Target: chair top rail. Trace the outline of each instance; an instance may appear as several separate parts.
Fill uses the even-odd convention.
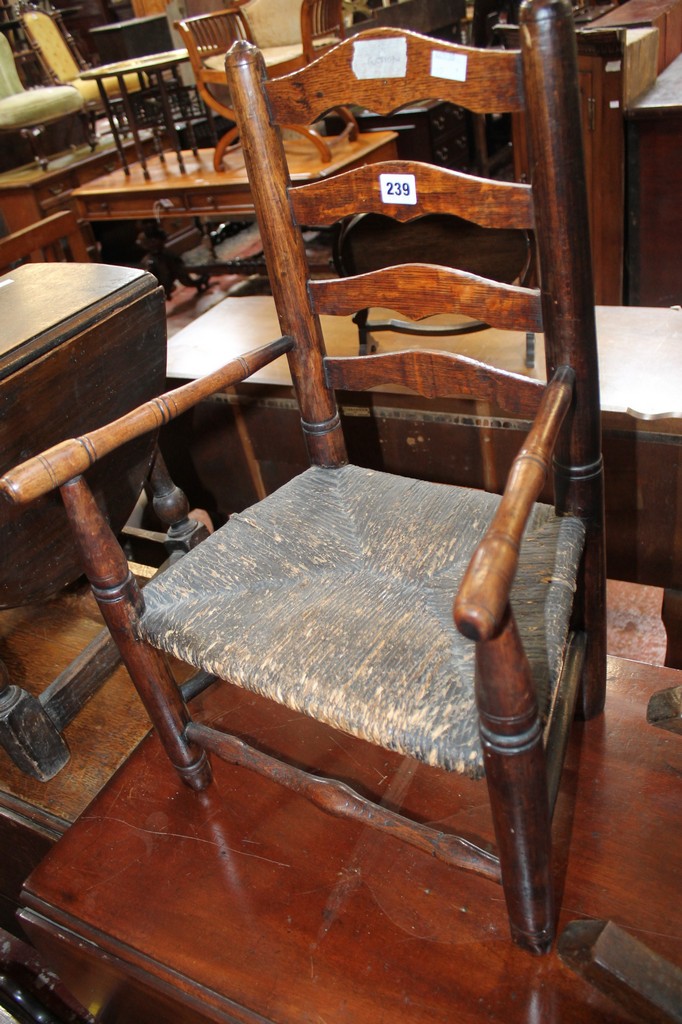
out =
[[[501,501],[483,540],[478,547],[468,567],[455,600],[454,615],[458,629],[466,636],[477,641],[491,639],[499,628],[509,603],[511,590],[517,569],[522,538],[532,509],[542,490],[563,421],[571,405],[574,393],[575,371],[567,365],[558,367],[546,388],[536,418],[523,446],[514,460]]]
[[[520,51],[483,50],[420,36],[413,32],[379,28],[365,31],[342,42],[302,69],[265,83],[276,121],[313,123],[332,107],[358,104],[380,114],[389,114],[400,108],[429,99],[445,100],[478,113],[520,112],[524,108]],[[391,89],[377,89],[377,81],[384,87],[390,79]],[[428,93],[424,94],[424,80],[429,83]]]
[[[294,343],[292,337],[284,336],[230,361],[219,370],[152,399],[109,424],[80,437],[66,440],[12,469],[0,479],[0,495],[14,505],[23,504],[34,500],[83,473],[98,460],[125,443],[161,427],[215,392],[238,383],[291,349]]]
[[[487,228],[508,228],[532,230],[534,226],[532,191],[530,185],[523,183],[495,181],[416,161],[392,160],[358,167],[329,178],[290,189],[291,203],[299,224],[330,225],[359,211],[381,213],[403,223],[431,213],[446,213],[459,216]]]
[[[349,391],[364,391],[376,387],[400,385],[426,398],[455,397],[487,402],[513,416],[533,418],[537,413],[547,386],[543,381],[500,369],[459,354],[436,349],[411,349],[402,351],[351,357],[324,357],[326,382],[330,388]]]
[[[539,332],[543,331],[540,290],[493,281],[461,270],[422,263],[407,263],[344,278],[309,281],[308,289],[315,312],[330,315],[352,315],[360,309],[380,305],[415,320],[442,313],[460,313],[501,329]]]

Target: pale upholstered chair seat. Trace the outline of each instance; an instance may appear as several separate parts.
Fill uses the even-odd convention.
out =
[[[0,99],[0,129],[9,130],[37,123],[46,123],[82,110],[83,100],[78,91],[70,86],[46,86],[23,91]]]
[[[97,82],[93,80],[83,80],[80,76],[81,70],[58,26],[50,14],[36,8],[25,8],[22,13],[22,23],[27,34],[37,49],[45,66],[50,69],[51,76],[60,83],[76,88],[87,106],[101,106],[101,96]],[[120,96],[120,88],[116,77],[104,78],[103,83],[107,96],[115,98]],[[139,76],[134,72],[125,75],[126,88],[129,93],[139,91],[141,87]]]
[[[101,96],[97,82],[93,80],[84,80],[79,77],[70,81],[69,85],[77,90],[87,105],[97,105],[101,103]],[[103,78],[103,83],[107,96],[113,99],[120,98],[121,92],[118,81],[115,77]],[[129,93],[137,92],[142,88],[137,74],[125,74],[125,80],[126,88]]]
[[[474,646],[455,629],[451,608],[461,578],[498,505],[498,496],[346,466],[338,469],[310,469],[255,506],[236,516],[184,559],[146,586],[141,630],[152,643],[190,663],[362,738],[444,768],[478,775],[483,771],[474,694]],[[524,598],[513,604],[536,684],[541,711],[546,714],[561,667],[584,532],[579,519],[557,517],[551,507],[537,504],[525,537],[515,591]]]

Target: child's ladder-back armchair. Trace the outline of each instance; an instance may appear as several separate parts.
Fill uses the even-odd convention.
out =
[[[102,429],[6,474],[0,485],[5,498],[17,504],[59,485],[88,574],[125,660],[176,770],[196,790],[211,784],[210,754],[244,765],[308,797],[326,813],[351,817],[417,849],[502,884],[513,940],[536,953],[549,950],[556,927],[550,824],[572,717],[601,712],[605,685],[605,623],[602,471],[597,357],[575,42],[570,5],[564,0],[532,0],[523,9],[520,52],[474,50],[405,32],[377,29],[344,42],[301,71],[270,82],[258,51],[248,42],[236,43],[227,58],[228,77],[283,336],[203,380],[191,383]],[[199,398],[242,379],[286,351],[312,467],[231,521],[140,594],[81,474],[111,447],[176,416]],[[346,732],[433,766],[424,770],[486,777],[496,842],[429,827],[376,804],[338,782],[301,771],[219,729],[194,721],[169,669],[168,653]],[[330,109],[354,103],[384,113],[428,95],[482,111],[524,112],[533,156],[531,184],[491,182],[413,161],[364,166],[310,185],[291,185],[278,124],[312,123]],[[381,386],[404,386],[422,395],[480,400],[533,424],[512,468],[503,496],[398,477],[348,464],[335,392]],[[310,280],[299,225],[330,225],[359,208],[406,219],[431,213],[453,213],[484,225],[532,230],[537,238],[541,289],[499,284],[452,268],[408,263],[355,277]],[[346,315],[376,303],[413,318],[458,311],[504,329],[545,331],[548,384],[441,351],[423,350],[344,358],[326,357],[318,314]],[[536,504],[550,467],[554,475],[555,506]]]

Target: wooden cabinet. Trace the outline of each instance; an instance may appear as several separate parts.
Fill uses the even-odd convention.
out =
[[[680,184],[682,180],[682,55],[678,57],[660,76],[655,85],[630,108],[627,115],[628,188],[627,197],[627,301],[632,304],[657,306],[678,305],[682,302],[682,204],[680,200]]]
[[[470,144],[470,117],[466,111],[452,104],[440,101],[428,101],[385,116],[364,112],[357,119],[362,132],[384,129],[396,130],[398,155],[400,159],[423,159],[451,169],[468,169],[471,163]]]
[[[657,63],[657,72],[661,73],[682,52],[682,0],[629,0],[594,22],[593,26],[599,29],[650,26],[655,28],[659,35],[659,43]]]
[[[657,35],[655,29],[642,34],[623,28],[602,30],[593,28],[578,34],[579,85],[582,99],[583,139],[590,217],[595,303],[606,305],[620,305],[624,297],[625,236],[625,111],[639,91],[654,76]],[[528,171],[529,163],[523,131],[515,127],[513,138],[516,176],[521,179]]]
[[[622,96],[624,44],[623,34],[614,31],[605,33],[582,33],[579,38],[579,73],[582,104],[584,150],[589,198],[595,301],[600,304],[621,304],[623,297],[624,248],[625,157]]]
[[[31,225],[43,217],[64,209],[76,209],[72,199],[72,190],[120,167],[120,161],[113,144],[104,146],[100,145],[92,153],[88,145],[52,160],[45,172],[31,164],[0,175],[0,233],[10,233]],[[125,146],[131,149],[131,159],[135,159],[130,140]]]

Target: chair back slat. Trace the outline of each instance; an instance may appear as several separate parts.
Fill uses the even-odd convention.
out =
[[[393,30],[380,28],[363,32],[358,36],[346,40],[301,70],[267,83],[266,89],[276,120],[283,122],[313,122],[333,107],[359,105],[381,114],[388,114],[397,108],[429,98],[445,100],[476,112],[503,113],[520,111],[523,107],[520,52],[481,50],[445,43],[409,32],[397,33]],[[390,85],[390,89],[377,88],[377,79]]]
[[[345,29],[342,0],[303,0],[300,13],[301,38],[306,61],[310,62],[324,49],[334,45],[345,37]]]
[[[227,8],[227,9],[185,19],[178,23],[185,44],[200,61],[216,54],[225,54],[231,45],[238,40],[253,41],[249,25],[243,13],[237,8]]]
[[[62,211],[36,223],[0,239],[0,273],[4,273],[21,263],[34,262],[89,262],[90,258],[87,246],[78,221],[75,214],[70,211]]]
[[[532,189],[527,184],[485,179],[425,163],[413,161],[396,160],[361,166],[336,176],[298,187],[291,192],[291,203],[299,223],[328,226],[359,211],[383,213],[403,222],[432,213],[446,213],[464,218],[487,228],[533,229]],[[401,191],[405,185],[409,186],[409,193]]]
[[[560,0],[534,0],[516,51],[475,49],[395,29],[366,30],[342,42],[302,70],[270,80],[261,58],[246,44],[235,44],[227,58],[227,71],[274,296],[283,331],[297,339],[289,360],[312,460],[328,465],[345,456],[333,395],[325,394],[319,376],[324,353],[319,313],[363,313],[369,306],[393,310],[417,320],[438,313],[461,314],[500,328],[544,333],[547,379],[560,364],[574,367],[577,398],[563,428],[560,464],[591,466],[599,450],[595,432],[599,429],[598,378],[588,228],[589,216],[585,200],[575,38],[568,5]],[[495,181],[395,159],[376,163],[349,155],[349,164],[366,164],[344,174],[319,174],[317,182],[297,184],[290,181],[280,125],[313,122],[331,109],[354,104],[381,116],[425,100],[443,100],[479,113],[522,113],[516,127],[528,133],[531,175],[529,184]],[[528,238],[536,255],[530,264],[539,288],[521,287],[513,277],[491,281],[492,273],[449,263],[447,242],[431,263],[426,252],[396,251],[396,268],[381,267],[347,279],[311,280],[300,229],[302,225],[329,225],[368,210],[370,216],[385,215],[404,226],[447,214],[498,231],[517,229]],[[581,469],[562,489],[562,509],[584,508]],[[413,194],[388,195],[384,182],[404,172]]]
[[[506,411],[511,416],[534,417],[546,388],[543,382],[506,371],[496,371],[472,359],[457,354],[435,350],[422,349],[392,352],[360,357],[326,357],[325,362],[326,381],[330,387],[341,390],[362,391],[377,387],[402,386],[426,398],[455,397],[487,402]]]
[[[503,329],[539,332],[542,328],[540,290],[490,281],[457,269],[421,264],[402,264],[351,277],[314,280],[309,283],[309,291],[313,308],[317,314],[351,315],[359,308],[380,305],[388,307],[403,315],[415,320],[430,316],[454,311]]]

